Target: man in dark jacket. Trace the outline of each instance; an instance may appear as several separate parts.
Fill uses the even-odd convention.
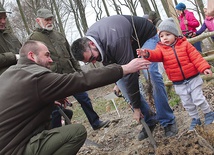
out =
[[[53,61],[50,56],[48,49],[42,42],[30,40],[24,43],[19,53],[20,55],[17,65],[12,66],[0,76],[0,83],[2,84],[0,88],[0,155],[23,155],[40,154],[51,155],[55,154],[66,155],[71,155],[76,154],[85,141],[87,134],[84,126],[77,124],[72,124],[49,130],[50,118],[54,101],[64,98],[73,94],[106,85],[115,82],[126,75],[147,67],[151,63],[146,60],[139,58],[132,61],[128,64],[122,66],[115,64],[85,72],[76,72],[69,74],[57,74],[48,69]],[[112,74],[110,77],[107,75]]]
[[[110,63],[124,64],[129,62],[136,57],[136,49],[142,47],[143,44],[149,42],[152,37],[156,35],[157,32],[155,26],[151,22],[146,19],[140,17],[125,15],[117,15],[104,18],[92,25],[88,30],[85,37],[75,40],[71,46],[71,50],[75,58],[80,61],[86,62],[90,62],[94,63],[97,61],[101,61],[105,65],[112,64]],[[139,73],[134,73],[126,76],[119,80],[117,84],[123,95],[132,105],[134,109],[134,117],[138,122],[141,116],[141,112],[143,113],[146,122],[152,131],[153,131],[155,127],[158,120],[165,130],[165,136],[169,137],[174,135],[177,133],[177,129],[175,119],[173,112],[168,103],[167,95],[162,78],[157,68],[150,74],[154,74],[151,77],[151,81],[153,85],[153,93],[157,115],[156,117],[149,107],[143,96],[140,94],[139,87]],[[142,140],[148,137],[148,136],[144,128],[143,128],[139,135],[139,140]]]
[[[29,37],[30,40],[36,40],[44,42],[50,51],[53,62],[51,66],[51,70],[54,72],[62,74],[65,73],[69,73],[80,72],[81,70],[80,66],[78,61],[74,59],[70,51],[70,46],[66,38],[60,32],[53,30],[54,26],[53,24],[54,22],[54,16],[50,10],[44,8],[37,10],[37,15],[35,29],[34,31]],[[95,130],[99,129],[108,125],[109,121],[102,121],[100,120],[98,115],[94,110],[90,99],[88,96],[87,92],[79,92],[81,93],[73,94],[73,95],[76,100],[80,103],[82,108],[88,119],[93,129]],[[53,127],[56,127],[60,125],[57,122],[61,123],[61,121],[57,121],[57,118],[61,118],[62,117],[57,117],[60,115],[57,109],[53,111]]]
[[[7,17],[6,13],[10,13],[12,12],[7,12],[4,8],[0,6],[0,74],[2,74],[8,67],[17,63],[17,59],[19,58],[18,52],[21,47],[21,44],[15,35],[13,35],[13,34],[9,28],[6,28],[7,18]]]

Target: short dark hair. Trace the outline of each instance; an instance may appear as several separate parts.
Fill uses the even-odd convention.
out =
[[[36,56],[37,54],[38,56],[40,47],[39,45],[40,43],[46,45],[42,42],[33,40],[29,40],[24,43],[19,51],[20,57],[27,57],[28,52],[32,51]]]
[[[71,46],[71,51],[75,59],[79,61],[83,61],[84,59],[83,53],[85,52],[88,46],[88,42],[91,40],[87,39],[89,38],[84,37],[80,38],[74,41]]]

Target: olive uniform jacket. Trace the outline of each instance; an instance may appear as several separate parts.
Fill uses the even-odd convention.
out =
[[[61,33],[54,30],[48,31],[50,30],[43,29],[37,24],[36,23],[36,28],[32,34],[30,35],[28,39],[31,40],[35,40],[43,42],[48,48],[51,54],[51,59],[52,57],[53,62],[51,66],[51,70],[54,72],[59,73],[72,73],[76,71],[81,71],[81,69],[79,63],[73,56],[70,51],[70,46],[67,40]]]
[[[17,62],[15,54],[18,54],[21,47],[21,43],[20,42],[15,35],[14,36],[8,28],[7,30],[1,31],[0,32],[0,75],[9,67],[12,65],[16,64]]]
[[[5,83],[0,88],[0,155],[22,155],[23,151],[29,140],[33,143],[33,136],[48,128],[48,125],[50,121],[50,117],[54,103],[54,101],[72,95],[72,94],[81,92],[113,83],[123,77],[123,71],[121,66],[115,64],[105,67],[101,67],[96,69],[92,69],[87,72],[77,72],[69,74],[57,74],[46,68],[38,65],[26,58],[21,57],[18,61],[17,65],[12,66],[0,76],[0,83]],[[112,78],[108,78],[110,74]]]

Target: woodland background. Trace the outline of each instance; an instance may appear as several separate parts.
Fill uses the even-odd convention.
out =
[[[1,0],[0,3],[7,11],[11,11],[13,14],[8,14],[8,18],[11,26],[14,32],[20,40],[22,42],[24,42],[29,34],[33,31],[35,23],[36,11],[40,8],[44,7],[50,9],[54,13],[55,17],[55,28],[67,37],[70,43],[79,37],[82,37],[87,30],[90,25],[104,17],[119,14],[130,14],[139,16],[143,16],[143,14],[147,14],[150,10],[156,11],[162,18],[171,16],[177,18],[174,7],[180,2],[191,5],[188,9],[188,5],[187,5],[187,9],[194,11],[194,13],[202,24],[204,17],[203,7],[204,9],[206,2],[205,0],[154,0],[45,0]]]
[[[169,17],[174,17],[174,19],[177,19],[177,15],[175,11],[175,7],[179,2],[183,2],[187,5],[187,9],[194,12],[195,15],[198,19],[202,25],[205,16],[204,15],[203,8],[207,6],[206,0],[45,0],[0,0],[0,4],[8,11],[12,12],[11,14],[7,14],[8,18],[8,24],[11,29],[21,42],[23,43],[32,32],[34,29],[36,14],[37,10],[41,8],[46,8],[51,9],[55,17],[55,29],[61,32],[68,40],[70,44],[79,37],[83,37],[89,26],[102,18],[113,15],[120,14],[129,14],[138,16],[142,16],[152,10],[157,12],[162,19]],[[91,63],[87,66],[82,67],[88,69],[93,67]],[[97,61],[96,66],[101,66],[101,64]],[[178,20],[176,21],[179,30]]]

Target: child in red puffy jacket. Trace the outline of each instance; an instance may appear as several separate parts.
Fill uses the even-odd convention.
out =
[[[212,71],[210,70],[210,66],[207,62],[196,49],[196,48],[189,43],[185,37],[179,36],[178,31],[174,22],[173,18],[169,18],[161,22],[159,26],[159,33],[160,41],[157,45],[155,50],[139,49],[137,50],[137,54],[153,62],[163,62],[166,73],[168,77],[173,83],[176,92],[180,97],[183,105],[186,110],[189,114],[192,120],[189,130],[193,130],[196,125],[201,125],[201,123],[197,109],[199,108],[203,111],[205,118],[205,125],[209,124],[214,123],[214,113],[211,109],[203,94],[202,87],[203,81],[199,74],[202,73],[212,75]]]

